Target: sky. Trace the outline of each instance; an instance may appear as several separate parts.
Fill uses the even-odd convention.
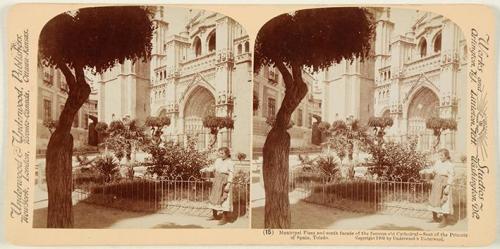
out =
[[[189,9],[183,8],[167,8],[169,7],[165,8],[165,19],[169,24],[169,32],[173,34],[177,34],[185,30],[185,26],[188,20],[189,14]],[[194,10],[193,13],[195,13]]]
[[[410,31],[411,27],[416,20],[417,18],[417,13],[415,10],[407,9],[396,8],[392,8],[390,15],[391,13],[390,19],[395,25],[393,34],[397,35],[407,33],[405,32]]]

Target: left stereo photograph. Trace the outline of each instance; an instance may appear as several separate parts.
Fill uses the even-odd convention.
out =
[[[33,211],[33,228],[250,228],[249,212],[252,99],[252,57],[249,37],[243,27],[229,16],[205,10],[158,6],[109,6],[76,9],[55,16],[43,26],[38,40],[36,133],[36,162]]]

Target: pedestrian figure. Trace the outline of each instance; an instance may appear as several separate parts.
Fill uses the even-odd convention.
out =
[[[441,149],[439,152],[439,160],[430,168],[421,170],[419,174],[433,174],[432,187],[429,199],[429,209],[432,213],[434,222],[442,222],[439,226],[441,228],[446,227],[450,222],[450,217],[453,213],[452,186],[454,175],[454,170],[453,165],[450,160],[450,152],[446,149]]]
[[[214,172],[214,178],[211,191],[209,197],[209,203],[208,207],[212,210],[212,217],[208,220],[220,220],[219,225],[225,225],[228,221],[228,215],[232,210],[232,184],[234,169],[234,164],[230,157],[230,150],[226,147],[222,147],[218,149],[218,157],[212,166],[202,169],[201,172]],[[222,211],[222,215],[218,213]]]

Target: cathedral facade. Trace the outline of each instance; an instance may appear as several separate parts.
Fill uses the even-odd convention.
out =
[[[376,26],[371,58],[362,62],[356,59],[353,63],[345,62],[335,65],[321,74],[324,85],[323,106],[322,115],[329,121],[351,117],[359,119],[364,123],[372,116],[390,116],[395,123],[387,131],[387,139],[404,142],[410,135],[418,139],[418,149],[422,151],[430,151],[435,141],[432,131],[426,128],[426,120],[431,117],[451,118],[457,122],[457,131],[445,131],[441,136],[439,147],[448,148],[456,158],[465,155],[467,82],[466,77],[467,55],[466,41],[459,27],[446,17],[428,12],[416,12],[408,30],[395,32],[395,23],[390,13],[398,11],[388,8],[377,8],[372,10],[376,19]]]
[[[148,116],[169,116],[172,122],[164,131],[164,135],[167,139],[184,143],[188,137],[195,138],[200,148],[207,148],[210,138],[209,130],[203,126],[203,118],[209,115],[224,117],[231,117],[234,121],[234,129],[219,131],[217,147],[228,146],[233,153],[250,153],[252,87],[251,86],[251,55],[249,38],[245,30],[234,20],[221,14],[202,10],[185,10],[184,19],[178,18],[174,20],[168,14],[182,9],[157,7],[153,21],[156,28],[153,35],[151,59],[146,63],[139,62],[133,63],[126,62],[119,67],[115,67],[116,73],[102,78],[100,94],[103,105],[100,115],[103,121],[109,122],[127,115],[133,118],[144,119]]]

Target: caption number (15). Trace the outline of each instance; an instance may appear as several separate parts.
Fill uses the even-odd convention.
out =
[[[266,236],[272,236],[274,233],[275,232],[271,229],[264,229],[263,231],[263,235]]]

